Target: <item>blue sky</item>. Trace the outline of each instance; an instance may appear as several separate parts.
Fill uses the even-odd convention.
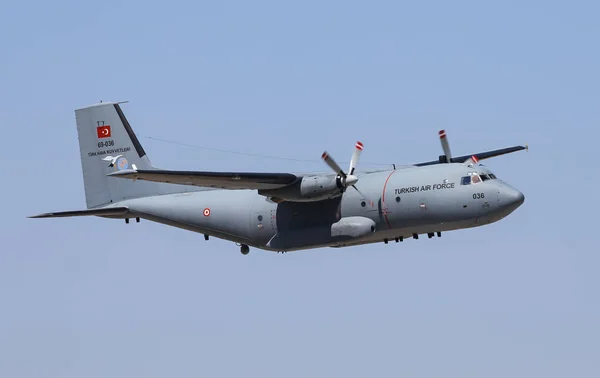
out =
[[[0,375],[9,377],[248,376],[273,377],[400,377],[532,377],[597,377],[600,373],[600,317],[597,233],[598,187],[597,148],[600,98],[599,5],[593,1],[407,2],[304,1],[295,4],[273,1],[173,2],[21,2],[4,0],[0,14],[0,107],[5,167],[0,191],[6,201],[1,210],[0,295]],[[233,243],[218,240],[204,241],[201,235],[146,222],[130,224],[102,219],[31,220],[25,216],[47,211],[77,209],[85,206],[73,109],[100,101],[131,101],[123,107],[153,163],[161,167],[206,170],[284,171],[328,170],[318,158],[325,148],[339,160],[349,160],[355,140],[363,140],[362,167],[433,160],[441,153],[436,131],[446,128],[453,152],[458,155],[529,142],[530,150],[488,161],[493,172],[526,194],[525,204],[504,221],[480,228],[446,233],[439,239],[280,254],[255,250],[243,257]],[[199,146],[305,160],[310,162],[258,158],[158,142],[155,137]]]

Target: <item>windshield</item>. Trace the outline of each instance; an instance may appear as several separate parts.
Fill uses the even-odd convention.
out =
[[[461,185],[465,185],[476,184],[484,181],[497,179],[497,178],[494,174],[490,173],[483,173],[479,174],[475,172],[471,172],[468,176],[463,176],[461,179]]]

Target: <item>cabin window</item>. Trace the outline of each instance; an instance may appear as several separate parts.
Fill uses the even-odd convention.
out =
[[[471,182],[471,177],[469,176],[465,176],[461,178],[461,185],[469,185]]]

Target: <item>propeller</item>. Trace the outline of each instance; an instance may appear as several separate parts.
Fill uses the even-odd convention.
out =
[[[346,175],[341,168],[335,161],[331,156],[330,157],[326,151],[322,153],[322,158],[328,166],[334,170],[337,174],[343,177],[346,177]]]
[[[450,163],[452,158],[448,140],[446,134],[445,130],[441,130],[438,132],[440,140],[444,153],[444,155],[440,156],[440,162],[445,163]],[[465,160],[464,163],[466,165],[474,165],[478,164],[479,160],[476,155],[472,155],[472,156]]]
[[[451,153],[445,130],[441,130],[438,132],[443,151],[444,151],[445,160],[446,164],[451,162]]]
[[[322,153],[322,158],[329,167],[338,174],[338,177],[343,191],[349,186],[351,186],[360,193],[360,191],[356,188],[354,184],[358,181],[358,177],[353,175],[361,153],[363,149],[363,144],[359,141],[355,143],[355,148],[349,167],[348,174],[346,174],[330,155],[326,151]]]
[[[350,175],[353,175],[355,169],[359,159],[361,153],[363,149],[363,145],[361,141],[357,141],[355,145],[355,149],[352,156],[349,167],[349,171],[348,169]]]
[[[472,155],[471,157],[467,159],[464,163],[466,165],[476,165],[479,161],[479,160],[476,155]]]

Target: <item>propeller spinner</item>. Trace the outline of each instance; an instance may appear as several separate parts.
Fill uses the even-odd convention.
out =
[[[355,148],[348,170],[349,174],[346,174],[330,155],[326,151],[322,153],[322,158],[329,167],[339,175],[341,185],[345,188],[349,186],[353,186],[357,191],[358,189],[353,185],[358,181],[358,177],[353,175],[359,159],[361,153],[364,147],[362,143],[359,141],[355,144]]]

